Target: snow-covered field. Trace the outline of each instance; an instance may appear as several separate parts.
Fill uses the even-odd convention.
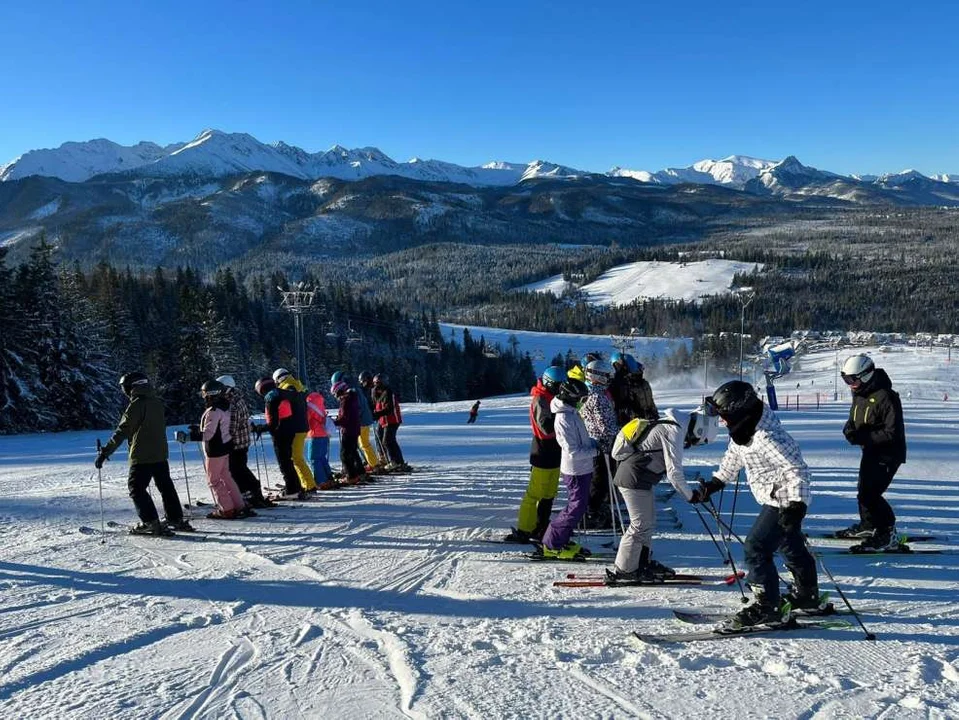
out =
[[[936,535],[941,555],[845,557],[833,541],[816,541],[824,559],[879,640],[867,642],[859,628],[810,630],[682,645],[639,645],[628,633],[693,629],[672,618],[671,607],[738,608],[739,592],[727,586],[577,589],[552,587],[566,572],[600,570],[601,565],[530,564],[511,546],[480,542],[509,528],[527,478],[528,414],[524,398],[485,399],[476,425],[466,425],[468,402],[407,407],[400,438],[409,461],[422,472],[323,495],[317,501],[262,511],[259,517],[233,522],[195,521],[209,536],[163,539],[110,535],[106,544],[76,531],[80,525],[99,526],[97,482],[92,466],[96,432],[0,437],[0,718],[587,718],[636,717],[735,718],[959,718],[959,487],[954,470],[959,423],[954,397],[959,397],[959,373],[943,351],[875,354],[899,387],[914,389],[905,403],[910,456],[888,492],[903,530]],[[808,530],[824,532],[854,520],[857,453],[840,435],[847,407],[842,400],[779,415],[799,441],[815,474]],[[663,561],[691,572],[718,575],[726,571],[695,513],[674,498],[663,509],[655,553]],[[105,518],[130,523],[135,517],[125,493],[125,465],[119,456],[104,467]],[[790,382],[804,397],[833,387],[835,356],[805,357]],[[652,378],[660,406],[692,406],[701,395],[701,387],[676,388]],[[186,458],[192,496],[208,498],[195,445]],[[689,453],[690,467],[708,473],[723,451],[723,443]],[[757,510],[749,495],[740,495],[735,527],[742,534]],[[177,445],[170,461],[184,501],[186,497]],[[580,538],[599,550],[602,537]]]
[[[702,297],[730,292],[733,279],[736,274],[750,272],[756,268],[756,264],[722,259],[709,259],[686,263],[677,263],[653,261],[641,261],[617,266],[604,273],[593,282],[584,285],[579,289],[588,303],[595,305],[625,305],[639,298],[683,300],[687,302],[698,302]],[[521,289],[537,292],[548,292],[560,297],[568,285],[560,274],[522,287]]]

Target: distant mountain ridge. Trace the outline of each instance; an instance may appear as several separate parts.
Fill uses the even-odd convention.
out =
[[[105,139],[65,143],[58,148],[32,150],[0,167],[0,181],[11,181],[35,175],[54,177],[71,182],[82,182],[99,175],[122,173],[144,177],[194,176],[216,178],[251,172],[274,172],[305,180],[315,180],[326,177],[353,181],[381,175],[394,175],[420,181],[506,187],[537,178],[570,179],[601,175],[542,160],[523,163],[495,161],[471,168],[439,160],[414,158],[406,162],[397,162],[375,147],[348,149],[337,144],[325,151],[311,153],[281,141],[268,145],[245,133],[228,133],[208,128],[188,142],[162,147],[149,141],[126,147]],[[857,192],[854,184],[875,184],[887,189],[907,183],[924,182],[959,184],[959,174],[942,173],[929,178],[913,170],[876,176],[845,176],[800,165],[792,155],[780,161],[733,155],[719,160],[705,159],[686,167],[668,168],[655,172],[614,167],[604,175],[613,178],[629,178],[643,183],[669,186],[684,183],[718,185],[742,190],[781,194],[798,191],[800,178],[819,186],[838,181],[837,198],[870,195],[869,191]]]

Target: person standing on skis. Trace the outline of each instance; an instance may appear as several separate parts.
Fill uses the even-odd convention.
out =
[[[264,398],[267,427],[271,435],[277,462],[284,480],[284,496],[288,499],[306,499],[306,491],[302,488],[293,460],[293,444],[297,426],[294,422],[291,395],[290,391],[278,388],[272,378],[266,377],[258,380],[255,385],[256,392]]]
[[[365,459],[365,470],[369,473],[376,473],[384,463],[381,459],[375,445],[376,437],[371,438],[371,426],[375,426],[375,419],[372,412],[373,404],[371,394],[373,383],[373,375],[368,371],[362,371],[359,375],[356,384],[342,372],[334,373],[331,379],[331,386],[341,379],[347,379],[356,392],[359,404],[360,418],[361,423],[359,441],[359,448]]]
[[[644,376],[644,366],[629,353],[614,352],[610,358],[615,372],[610,388],[620,427],[635,418],[644,418],[648,420],[656,420],[660,414],[654,401],[651,388]]]
[[[387,379],[384,374],[380,373],[373,377],[373,394],[374,404],[373,417],[379,421],[379,438],[389,461],[388,470],[408,471],[412,469],[406,463],[396,436],[402,421],[401,409],[395,393],[387,383]]]
[[[898,549],[901,543],[895,527],[895,514],[887,500],[883,497],[898,469],[906,460],[906,444],[902,406],[898,393],[892,390],[892,383],[887,373],[882,368],[876,368],[872,359],[866,355],[860,354],[848,358],[843,365],[841,376],[853,393],[849,417],[842,432],[850,444],[861,447],[862,455],[859,469],[857,495],[860,522],[836,533],[837,537],[863,539],[858,548],[869,550]]]
[[[801,526],[810,502],[810,473],[797,443],[782,426],[774,413],[765,406],[749,383],[736,380],[723,384],[704,403],[706,412],[719,416],[727,426],[730,442],[718,470],[710,480],[702,483],[691,502],[703,502],[730,482],[736,481],[740,470],[744,468],[750,489],[761,509],[744,543],[744,554],[748,572],[747,581],[755,593],[755,601],[741,610],[728,623],[733,628],[783,621],[778,574],[774,560],[775,552],[779,551],[793,576],[794,586],[786,601],[795,609],[811,609],[819,607],[820,601],[815,561],[807,546]]]
[[[476,422],[478,414],[481,401],[477,400],[471,407],[469,413],[467,424],[473,424]]]
[[[314,479],[319,490],[329,490],[335,487],[332,470],[329,463],[329,453],[330,443],[327,428],[328,415],[325,399],[322,393],[314,391],[307,395],[306,399],[307,409],[307,416],[309,427],[306,449],[307,460],[311,465]]]
[[[248,455],[251,438],[250,427],[251,414],[247,405],[241,394],[236,389],[235,379],[230,375],[223,375],[215,379],[225,387],[225,396],[229,402],[230,422],[230,432],[233,442],[229,457],[229,473],[251,507],[256,508],[274,507],[277,503],[267,500],[263,495],[260,481],[248,466]]]
[[[285,368],[279,368],[273,372],[273,379],[278,389],[287,391],[291,406],[292,414],[290,419],[293,427],[293,441],[291,451],[291,455],[295,470],[300,482],[301,489],[307,492],[312,492],[316,490],[316,485],[311,468],[305,457],[305,449],[309,428],[306,409],[306,393],[304,385]]]
[[[128,491],[141,522],[130,531],[135,534],[168,534],[165,525],[160,522],[156,507],[147,490],[151,479],[161,495],[167,526],[175,530],[193,531],[192,526],[183,518],[183,508],[170,475],[164,404],[156,396],[146,375],[141,372],[132,372],[123,375],[118,383],[129,402],[113,435],[100,450],[94,464],[98,470],[123,441],[129,442],[129,460]]]
[[[619,428],[615,411],[608,387],[613,377],[613,368],[609,363],[601,359],[596,359],[587,364],[584,372],[589,394],[580,408],[580,413],[589,434],[598,444],[599,451],[595,458],[592,481],[590,487],[589,507],[586,519],[586,527],[592,529],[610,529],[612,525],[609,482],[615,469],[615,465],[610,455]]]
[[[333,423],[340,428],[340,458],[345,479],[342,484],[351,485],[358,485],[362,481],[363,471],[363,466],[360,460],[358,448],[358,440],[360,433],[359,402],[356,391],[346,380],[341,380],[331,387],[330,392],[339,401],[339,412]]]
[[[230,432],[230,402],[226,395],[226,387],[217,380],[204,382],[201,392],[206,408],[199,425],[190,425],[190,440],[203,442],[204,462],[209,488],[213,496],[217,509],[207,515],[207,518],[229,520],[255,515],[247,506],[229,470],[230,458],[233,442]]]

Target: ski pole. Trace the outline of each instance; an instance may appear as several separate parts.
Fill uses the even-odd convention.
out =
[[[99,499],[101,523],[101,544],[106,542],[104,510],[102,487],[102,468],[97,468],[99,495]],[[99,456],[102,449],[101,440],[98,438],[96,442],[96,448]]]
[[[185,458],[184,442],[180,442],[181,456],[184,478],[188,499],[188,506],[191,510],[190,517],[192,520],[192,509],[193,505],[189,486],[187,468]]]
[[[729,539],[735,538],[740,544],[745,545],[745,541],[734,531],[730,525],[723,521],[718,511],[712,504],[711,500],[707,500],[703,505],[716,521],[720,528],[728,533],[725,537]]]
[[[257,470],[257,479],[262,487],[262,481],[261,477],[260,464],[259,449],[256,443],[256,439],[254,436],[253,443],[254,454]]]
[[[725,538],[720,531],[720,537],[722,540],[725,553],[724,564],[728,564],[731,568],[741,594],[741,602],[744,604],[749,602],[745,592],[742,579],[736,566],[733,560],[731,551]],[[692,505],[703,524],[705,529],[712,539],[717,548],[720,549],[714,534],[706,522],[696,503]],[[723,550],[720,550],[720,554],[723,555]]]
[[[853,607],[836,580],[825,564],[820,554],[815,552],[809,546],[807,540],[806,544],[807,548],[818,561],[823,570],[833,584],[843,601],[854,617],[864,632],[867,640],[876,640],[876,635],[868,630],[863,623],[859,614]]]
[[[620,506],[615,494],[613,479],[613,475],[608,454],[604,453],[603,458],[606,469],[608,481],[612,524],[614,537],[616,533],[616,522],[619,521],[619,536],[625,535],[625,527]]]
[[[267,486],[272,488],[269,477],[267,456],[264,445],[262,439],[262,432],[257,438],[260,444],[260,449],[262,453],[263,457],[263,461],[264,473],[266,478]]]

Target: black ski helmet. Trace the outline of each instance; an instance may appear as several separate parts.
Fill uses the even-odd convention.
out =
[[[373,385],[388,385],[388,380],[387,375],[383,373],[377,373],[372,379]]]
[[[734,380],[724,384],[715,391],[712,396],[706,399],[705,405],[709,413],[721,416],[728,426],[734,426],[754,412],[762,403],[751,384],[740,380]]]
[[[226,386],[217,380],[208,380],[201,386],[201,394],[204,398],[211,397],[215,397],[223,394],[226,390]]]
[[[262,398],[271,391],[275,389],[275,383],[271,377],[263,377],[256,381],[255,386],[255,390]]]
[[[144,388],[149,386],[149,380],[145,374],[138,371],[134,371],[123,375],[120,379],[119,383],[121,388],[125,395],[129,396],[135,387],[139,387]]]
[[[567,380],[560,385],[556,395],[563,403],[574,405],[587,397],[589,392],[587,385],[583,381],[572,378],[567,378]]]
[[[373,376],[371,372],[365,370],[360,372],[358,377],[358,381],[361,385],[365,386],[373,382]]]

